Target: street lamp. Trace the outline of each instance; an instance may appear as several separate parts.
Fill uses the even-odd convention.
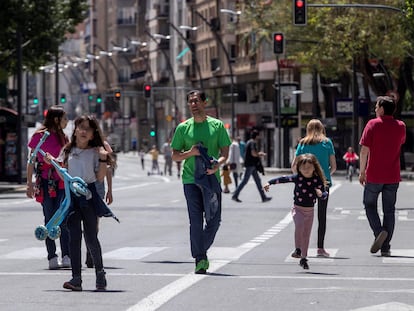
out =
[[[216,29],[201,13],[196,10],[193,11],[202,19],[204,23],[210,27],[210,29],[215,37],[218,44],[221,46],[226,58],[229,69],[230,75],[231,84],[230,87],[230,91],[231,97],[230,95],[231,103],[231,117],[232,137],[235,137],[235,113],[234,92],[234,76],[230,58],[230,56],[223,42],[221,37],[218,33]]]
[[[175,122],[175,126],[178,125],[179,120],[178,119],[178,115],[177,96],[177,92],[176,81],[174,72],[173,68],[171,64],[170,58],[167,54],[165,50],[161,48],[160,50],[161,52],[164,56],[167,63],[168,68],[171,73],[173,82],[174,96],[174,100],[175,118],[174,116]],[[170,36],[168,35],[155,34],[152,34],[147,30],[145,30],[145,33],[159,46],[159,42],[155,39],[158,38],[170,40]]]
[[[200,89],[202,90],[204,89],[203,84],[202,75],[200,65],[197,58],[194,44],[191,44],[187,38],[180,32],[174,24],[170,22],[171,23],[169,23],[173,30],[177,32],[177,33],[186,44],[191,51],[192,55],[192,60],[193,60],[195,64],[199,75],[199,79]],[[187,27],[191,29],[186,29],[189,30],[195,30],[198,28],[196,27]],[[183,25],[180,26],[180,29],[185,29]]]

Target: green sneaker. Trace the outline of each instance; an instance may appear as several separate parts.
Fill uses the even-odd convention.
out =
[[[209,261],[207,259],[203,259],[196,263],[195,274],[205,274],[209,267]]]

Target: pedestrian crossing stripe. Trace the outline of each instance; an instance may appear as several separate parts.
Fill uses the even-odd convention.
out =
[[[103,258],[106,259],[129,260],[138,260],[148,256],[154,253],[162,251],[168,248],[166,247],[123,247],[103,254]]]

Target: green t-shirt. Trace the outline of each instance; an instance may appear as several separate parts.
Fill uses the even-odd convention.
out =
[[[230,138],[224,126],[223,122],[215,118],[209,117],[202,123],[193,122],[195,121],[192,117],[184,122],[179,124],[176,129],[171,144],[171,148],[175,150],[182,151],[190,150],[192,146],[200,142],[201,142],[204,147],[208,148],[208,155],[218,159],[220,153],[220,149],[223,147],[230,146],[231,142]],[[182,178],[183,184],[194,184],[195,162],[195,158],[194,156],[184,160]],[[220,173],[217,169],[216,176],[219,182],[220,180]]]

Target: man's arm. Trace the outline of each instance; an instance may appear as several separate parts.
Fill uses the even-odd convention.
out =
[[[361,148],[359,160],[360,160],[360,171],[359,180],[361,185],[365,185],[366,181],[366,165],[367,163],[370,150],[369,147],[362,145]]]

